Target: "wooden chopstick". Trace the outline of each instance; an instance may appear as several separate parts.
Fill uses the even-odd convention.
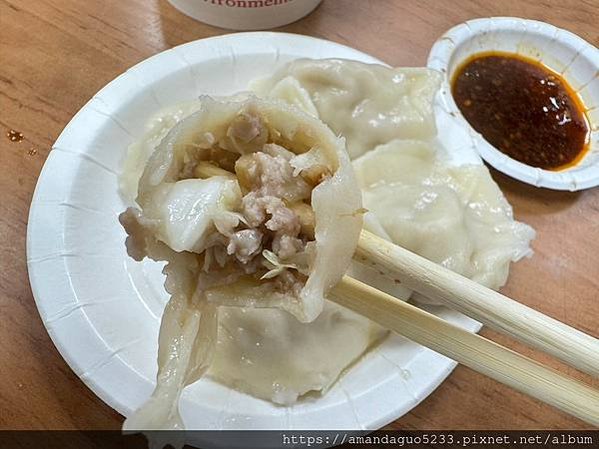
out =
[[[352,278],[345,276],[332,291],[329,299],[339,304],[371,319],[381,325],[494,379],[594,425],[599,426],[599,392],[580,382],[565,376],[530,359],[487,339],[462,329],[433,315]]]
[[[418,292],[427,297],[442,303],[488,325],[492,328],[549,354],[593,376],[599,376],[599,340],[466,278],[409,251],[366,231],[362,231],[359,245],[354,257],[357,261],[371,265],[397,280],[410,289]]]

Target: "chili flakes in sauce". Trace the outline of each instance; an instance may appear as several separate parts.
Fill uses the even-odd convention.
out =
[[[582,103],[577,95],[563,78],[538,62],[518,55],[499,53],[483,53],[472,57],[458,69],[452,83],[453,96],[460,110],[468,122],[492,145],[512,158],[528,165],[551,170],[560,170],[576,164],[584,155],[589,143],[589,128]]]

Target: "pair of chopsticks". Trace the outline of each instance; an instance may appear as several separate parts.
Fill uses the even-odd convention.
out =
[[[599,426],[599,391],[485,338],[467,331],[414,306],[349,277],[345,276],[332,291],[331,300],[364,316],[389,329],[494,379],[594,425]],[[549,354],[593,376],[599,376],[599,340],[544,315],[517,302],[368,232],[363,231],[354,258],[359,262],[371,265],[409,288],[478,320],[501,332]]]

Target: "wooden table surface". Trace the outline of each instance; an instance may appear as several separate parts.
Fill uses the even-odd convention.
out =
[[[47,334],[37,312],[28,282],[25,248],[29,204],[40,171],[52,145],[65,125],[96,91],[135,63],[166,49],[196,39],[228,32],[193,21],[176,10],[165,0],[0,0],[0,220],[0,242],[3,248],[0,267],[0,429],[120,429],[123,418],[90,392],[61,358]],[[450,27],[470,18],[503,15],[539,19],[573,31],[599,47],[599,0],[326,0],[314,13],[300,22],[284,27],[283,31],[312,35],[347,44],[397,66],[424,66],[428,52],[435,39]],[[503,291],[524,303],[595,336],[599,336],[599,187],[579,193],[563,193],[533,188],[494,172],[494,177],[514,207],[516,218],[532,225],[537,231],[534,257],[512,266],[510,281]],[[447,381],[410,413],[393,423],[391,428],[416,429],[501,429],[584,428],[589,426],[463,367],[458,367]],[[481,333],[598,387],[598,382],[487,329]],[[24,133],[22,142],[12,142],[5,135],[12,129]]]

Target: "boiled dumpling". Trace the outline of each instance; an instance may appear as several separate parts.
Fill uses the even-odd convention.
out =
[[[212,269],[226,275],[227,282],[220,283],[212,279],[206,293],[212,301],[241,302],[269,305],[276,303],[290,311],[302,321],[312,321],[322,309],[323,292],[339,280],[353,254],[361,224],[361,217],[353,212],[361,208],[361,197],[342,143],[318,120],[280,103],[265,102],[256,98],[242,102],[219,102],[206,98],[204,107],[174,127],[151,157],[140,181],[138,209],[132,208],[127,214],[159,240],[175,251],[201,252],[204,272],[211,274]],[[283,293],[274,287],[280,275],[289,275],[290,287],[299,289]],[[344,264],[327,264],[328,259],[345,260]],[[235,266],[244,266],[245,273],[235,270]],[[132,243],[137,235],[131,235]]]
[[[357,177],[362,188],[364,205],[369,210],[365,222],[365,227],[372,232],[443,266],[491,288],[497,289],[506,283],[510,263],[531,254],[529,244],[535,233],[529,226],[514,220],[511,208],[490,176],[488,170],[483,165],[447,166],[438,155],[440,151],[431,141],[401,141],[397,140],[378,147],[354,161]]]
[[[311,322],[322,312],[326,293],[340,280],[351,260],[361,229],[361,197],[343,142],[316,118],[282,102],[249,98],[242,101],[218,101],[203,96],[199,110],[175,124],[149,158],[139,183],[136,204],[120,216],[128,235],[127,244],[130,255],[139,260],[144,257],[167,261],[165,286],[171,297],[164,314],[160,330],[158,383],[152,398],[125,422],[125,429],[182,428],[177,405],[182,388],[202,376],[210,365],[216,340],[217,306],[276,307],[292,314],[288,319]]]
[[[220,382],[260,398],[284,405],[294,404],[300,396],[310,392],[325,393],[337,379],[348,364],[356,360],[370,347],[387,334],[385,330],[363,317],[333,303],[327,302],[323,311],[316,320],[310,323],[300,323],[290,315],[278,309],[222,308],[220,312],[218,341],[214,361],[208,374]]]
[[[432,101],[440,83],[440,74],[428,68],[391,68],[375,64],[367,64],[354,61],[334,59],[315,60],[301,59],[289,63],[271,77],[252,83],[251,88],[261,95],[279,98],[310,112],[315,107],[320,118],[335,132],[346,138],[348,150],[352,159],[380,145],[395,139],[426,139],[435,135],[436,131]]]

